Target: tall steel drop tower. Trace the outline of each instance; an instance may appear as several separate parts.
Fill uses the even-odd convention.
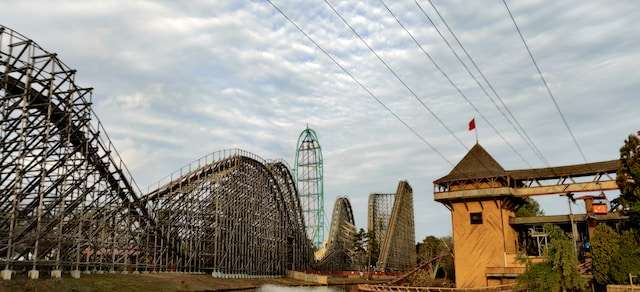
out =
[[[324,239],[324,207],[323,184],[323,160],[320,145],[315,131],[307,126],[301,133],[297,142],[297,146],[294,170],[295,177],[303,213],[308,238],[309,238],[316,247],[320,247]]]

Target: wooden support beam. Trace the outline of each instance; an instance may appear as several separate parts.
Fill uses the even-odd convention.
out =
[[[552,185],[533,187],[514,188],[508,187],[477,189],[443,192],[438,192],[434,193],[434,200],[439,201],[450,201],[466,199],[476,199],[500,197],[504,196],[523,197],[568,193],[591,192],[619,189],[616,183],[613,179],[607,181],[572,183],[566,184]]]
[[[612,181],[592,182],[574,183],[568,184],[545,186],[526,188],[518,188],[514,189],[513,194],[517,196],[525,196],[523,197],[534,196],[555,194],[566,193],[589,192],[619,189],[615,181],[611,180]]]

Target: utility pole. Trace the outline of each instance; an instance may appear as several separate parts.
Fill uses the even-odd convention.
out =
[[[574,194],[572,193],[567,193],[563,195],[560,196],[566,196],[568,201],[569,209],[569,215],[572,232],[573,245],[575,254],[578,255],[577,244],[578,236],[577,227],[575,223],[573,214],[572,209],[572,204],[574,200],[573,198]]]

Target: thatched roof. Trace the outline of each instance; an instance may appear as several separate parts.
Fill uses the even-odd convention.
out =
[[[504,176],[506,172],[498,162],[479,144],[475,144],[457,165],[453,169],[449,174],[435,181],[436,184],[441,183],[460,180],[465,180],[489,177],[495,177]]]

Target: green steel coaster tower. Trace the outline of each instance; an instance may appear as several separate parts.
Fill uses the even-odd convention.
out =
[[[297,142],[297,146],[294,170],[294,174],[299,195],[305,223],[307,235],[315,247],[320,247],[324,239],[324,205],[323,182],[323,159],[320,145],[315,131],[307,126],[300,135]]]

